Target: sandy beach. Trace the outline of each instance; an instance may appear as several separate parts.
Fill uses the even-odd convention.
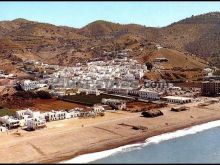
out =
[[[170,111],[170,109],[173,105],[160,109],[164,114],[163,116],[152,118],[147,118],[141,117],[141,113],[132,113],[123,111],[111,112],[107,112],[104,117],[100,117],[84,119],[68,119],[60,121],[56,121],[47,123],[47,128],[31,132],[27,132],[19,129],[18,131],[21,135],[20,137],[15,134],[16,130],[11,131],[8,133],[1,133],[0,136],[1,140],[0,145],[0,155],[1,153],[0,162],[3,163],[56,163],[61,161],[70,159],[79,155],[89,153],[101,151],[118,147],[124,145],[143,141],[149,137],[176,130],[220,119],[220,103],[217,103],[202,107],[197,106],[198,103],[191,103],[187,105],[191,107],[189,111],[175,112]],[[123,123],[128,125],[148,127],[148,130],[134,130],[131,126],[119,125]]]

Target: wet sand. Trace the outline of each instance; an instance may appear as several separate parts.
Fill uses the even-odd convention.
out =
[[[0,134],[1,141],[0,142],[0,163],[54,163],[70,159],[78,155],[110,149],[129,144],[143,141],[149,137],[176,130],[220,119],[220,103],[216,103],[205,107],[199,107],[194,103],[190,103],[190,110],[181,112],[171,112],[170,110],[171,106],[161,109],[164,115],[156,118],[147,118],[141,117],[140,113],[132,113],[120,111],[115,113],[107,112],[105,116],[101,117],[84,119],[69,119],[47,123],[47,128],[31,132],[20,130],[21,136],[16,136],[12,132]],[[129,126],[119,125],[122,123],[137,126],[143,126],[149,128],[146,130],[135,130]]]

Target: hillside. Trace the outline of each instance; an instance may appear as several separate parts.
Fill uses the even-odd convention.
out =
[[[162,43],[168,47],[182,51],[186,51],[207,58],[211,63],[211,65],[216,65],[217,63],[220,68],[220,61],[219,57],[220,53],[220,12],[211,12],[213,13],[204,14],[196,16],[191,16],[191,17],[172,24],[166,27],[161,29],[161,31],[163,34]],[[214,58],[215,60],[212,59]]]
[[[143,63],[154,58],[159,57],[161,52],[165,57],[170,59],[166,67],[172,68],[173,67],[180,66],[186,68],[200,68],[205,66],[201,58],[207,61],[212,65],[220,66],[220,59],[219,55],[220,51],[220,12],[214,12],[196,16],[192,16],[174,23],[166,27],[161,28],[147,27],[135,24],[123,24],[115,23],[99,20],[91,23],[79,29],[70,27],[61,26],[57,26],[50,24],[31,21],[20,18],[10,21],[0,21],[0,60],[10,62],[21,62],[28,59],[33,59],[51,64],[67,65],[71,65],[78,62],[85,62],[92,59],[108,57],[103,52],[113,52],[113,56],[116,55],[115,52],[125,49],[131,49],[130,58],[134,58]],[[161,49],[158,54],[156,46],[158,44],[167,49]],[[185,58],[185,63],[179,63],[179,61],[184,61]]]

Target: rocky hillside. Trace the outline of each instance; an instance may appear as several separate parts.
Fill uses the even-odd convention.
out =
[[[173,53],[162,52],[166,55],[178,56],[180,54],[187,54],[187,61],[193,61],[191,62],[187,62],[186,65],[198,67],[204,67],[203,62],[192,60],[196,57],[194,56],[203,58],[212,64],[220,66],[219,54],[220,52],[220,13],[216,12],[195,16],[176,22],[166,27],[160,28],[147,27],[134,24],[126,24],[126,25],[99,20],[91,23],[79,29],[75,28],[30,21],[21,18],[10,21],[4,21],[0,22],[0,58],[2,61],[13,62],[20,62],[29,59],[34,59],[52,64],[67,65],[72,65],[73,63],[86,61],[97,58],[103,58],[107,56],[104,52],[114,52],[126,49],[132,49],[131,58],[135,58],[141,62],[145,62],[154,57],[157,50],[156,45],[159,44],[168,49]],[[170,67],[177,65],[177,60],[171,60]]]

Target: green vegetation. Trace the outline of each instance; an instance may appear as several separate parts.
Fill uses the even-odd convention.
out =
[[[116,96],[112,96],[104,94],[101,94],[97,96],[93,94],[88,95],[84,94],[79,94],[77,95],[65,96],[59,99],[62,99],[68,101],[79,103],[85,104],[87,105],[91,105],[101,103],[102,98],[104,98],[109,99],[109,98],[113,99],[117,99],[128,100],[125,98]]]
[[[26,99],[33,98],[35,98],[48,99],[52,98],[52,97],[49,92],[41,90],[42,91],[35,91],[37,92],[33,91],[19,91],[15,93],[17,94],[14,94],[18,97],[21,97]]]
[[[0,111],[0,117],[7,115],[10,115],[8,116],[13,115],[14,115],[16,111],[13,109],[1,108]]]

